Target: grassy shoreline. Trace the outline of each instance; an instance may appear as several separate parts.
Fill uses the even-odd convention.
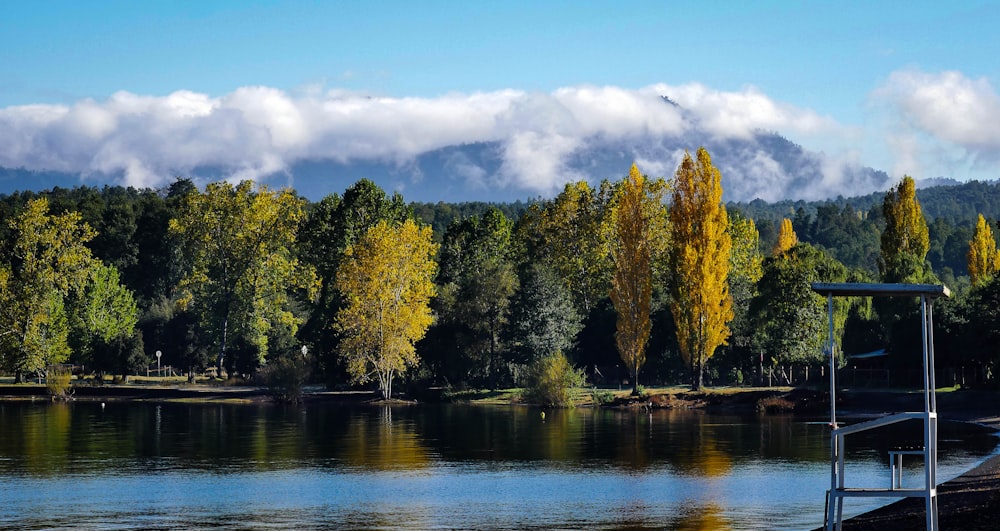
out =
[[[695,392],[683,385],[658,388],[647,388],[640,397],[631,396],[630,389],[613,389],[586,387],[574,390],[576,407],[640,408],[655,409],[703,409],[751,412],[763,407],[770,411],[810,411],[815,409],[819,393],[790,387],[754,388],[719,387]],[[132,377],[129,383],[74,381],[67,399],[86,401],[165,401],[193,403],[268,403],[272,396],[266,387],[211,380],[188,383],[184,378],[160,378]],[[521,389],[451,391],[439,388],[430,390],[415,397],[406,397],[391,403],[458,403],[492,406],[538,406],[520,401]],[[303,400],[307,402],[371,403],[384,404],[372,391],[331,391],[319,386],[310,386],[304,389]],[[21,400],[53,400],[45,384],[33,383],[14,384],[8,379],[0,379],[0,401]]]

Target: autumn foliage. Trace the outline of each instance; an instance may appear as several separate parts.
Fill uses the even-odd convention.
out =
[[[904,176],[900,183],[888,191],[883,202],[883,214],[887,225],[881,235],[881,248],[880,269],[884,282],[918,282],[922,280],[923,263],[929,249],[929,233],[927,224],[916,196],[916,184],[910,176]]]
[[[437,267],[434,257],[438,246],[432,242],[431,228],[418,226],[411,219],[402,223],[380,222],[366,232],[357,243],[347,248],[343,261],[337,272],[337,287],[347,303],[336,315],[335,326],[345,335],[340,347],[340,354],[353,380],[361,384],[375,378],[384,399],[390,399],[393,378],[419,362],[413,343],[424,336],[432,321],[430,302],[436,291],[433,280]]]
[[[650,317],[653,279],[653,259],[657,249],[665,244],[662,232],[655,229],[665,227],[665,208],[663,204],[664,186],[649,182],[633,164],[619,191],[613,217],[615,238],[612,252],[614,267],[610,297],[617,313],[617,319],[615,339],[618,351],[630,375],[633,385],[633,394],[638,394],[638,372],[646,357],[645,348],[650,335],[651,327]]]
[[[798,243],[798,239],[793,229],[792,222],[789,218],[783,218],[780,227],[777,241],[771,253],[777,256],[790,250]]]
[[[973,285],[980,286],[991,280],[1000,267],[1000,253],[997,249],[997,245],[989,225],[982,214],[979,214],[973,237],[969,244],[969,250],[967,255],[970,278]]]
[[[728,277],[730,269],[731,236],[728,231],[729,221],[722,199],[721,172],[713,165],[709,153],[701,147],[693,159],[687,152],[675,175],[670,214],[672,248],[670,257],[671,283],[671,310],[677,330],[677,337],[683,361],[690,371],[692,389],[702,388],[705,364],[719,346],[725,344],[730,332],[728,324],[733,318],[732,300],[729,293]]]

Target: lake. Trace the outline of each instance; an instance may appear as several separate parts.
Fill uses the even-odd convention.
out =
[[[217,527],[240,529],[580,529],[809,529],[822,525],[825,490],[829,487],[829,432],[823,420],[784,416],[736,416],[688,410],[625,411],[600,409],[548,410],[543,420],[538,409],[455,405],[422,405],[386,407],[317,403],[296,407],[271,405],[143,403],[77,401],[70,403],[0,402],[0,527],[45,528],[171,529]],[[941,423],[939,476],[943,481],[960,474],[995,451],[997,439],[984,429],[961,424]],[[847,472],[858,486],[886,486],[889,478],[885,448],[921,438],[919,423],[891,433],[894,440],[849,439]],[[848,500],[844,514],[856,514],[890,500]],[[903,484],[920,485],[916,461],[911,462]]]

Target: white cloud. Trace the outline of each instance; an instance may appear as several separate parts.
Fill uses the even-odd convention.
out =
[[[970,79],[959,72],[951,71],[934,74],[911,70],[894,72],[876,94],[896,106],[904,120],[914,127],[947,141],[974,149],[995,149],[1000,147],[1000,98],[987,79]]]
[[[995,171],[996,164],[1000,161],[1000,95],[986,78],[973,79],[957,71],[931,73],[910,69],[892,73],[884,84],[873,92],[873,102],[889,111],[887,143],[894,156],[894,173],[927,177],[964,172]]]
[[[294,93],[267,87],[243,87],[219,98],[184,90],[160,97],[117,92],[105,101],[84,100],[71,105],[34,105],[0,108],[0,166],[120,175],[124,184],[157,187],[198,168],[213,168],[229,179],[258,179],[285,172],[302,160],[383,161],[405,169],[422,153],[453,145],[490,142],[499,145],[499,170],[493,175],[473,161],[455,162],[456,178],[466,180],[470,189],[504,187],[530,195],[555,193],[568,181],[589,177],[573,162],[601,143],[646,147],[630,149],[632,160],[641,160],[648,173],[670,177],[677,162],[676,144],[692,139],[692,150],[707,139],[718,141],[750,139],[762,129],[802,135],[847,134],[833,119],[772,99],[751,86],[736,92],[717,91],[700,84],[672,86],[659,84],[635,90],[618,87],[581,85],[543,93],[508,90],[467,94],[457,93],[431,98],[395,98],[313,87]],[[782,182],[792,178],[765,158],[750,156],[742,158],[751,165],[730,172],[747,182],[733,185],[750,193],[763,185],[782,190]],[[984,89],[974,83],[972,93],[981,97]],[[677,106],[664,102],[662,96],[668,96]],[[954,135],[965,138],[956,125]]]
[[[679,86],[654,85],[655,92],[668,96],[691,114],[698,127],[719,138],[750,138],[758,130],[772,130],[790,133],[816,134],[841,128],[833,119],[821,116],[813,111],[774,101],[751,85],[738,92],[726,92],[714,90],[697,83]]]

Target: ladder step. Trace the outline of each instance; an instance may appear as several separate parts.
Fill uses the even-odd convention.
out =
[[[927,492],[925,489],[907,489],[861,488],[840,488],[833,489],[831,494],[834,498],[839,497],[924,497]]]

